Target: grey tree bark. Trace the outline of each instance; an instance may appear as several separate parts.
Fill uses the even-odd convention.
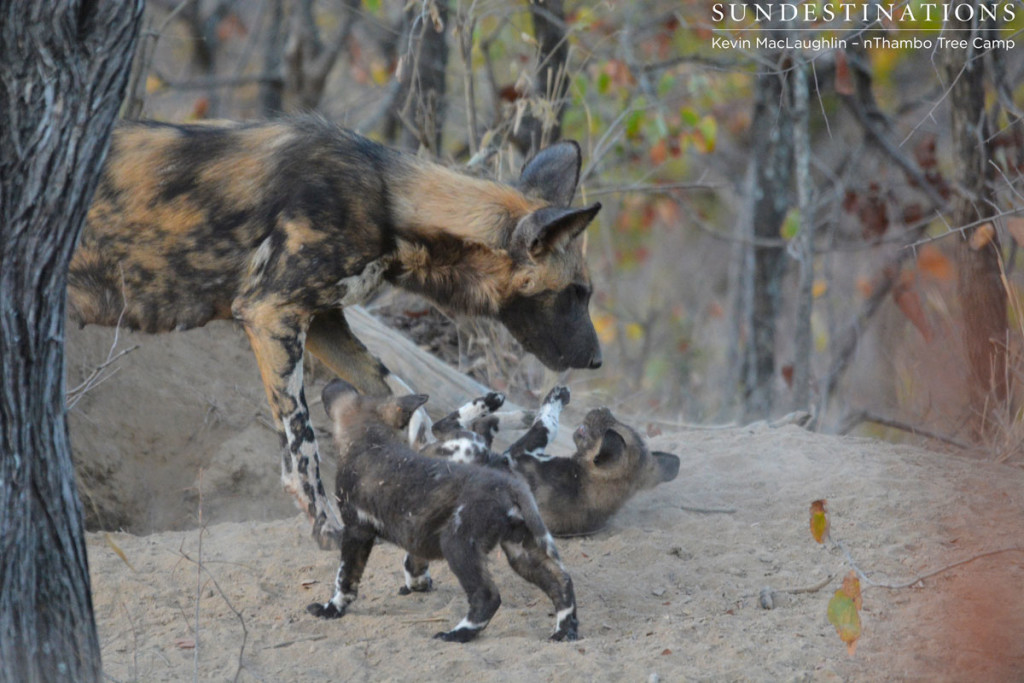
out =
[[[774,405],[774,383],[776,379],[776,326],[781,304],[781,288],[786,266],[786,252],[779,242],[781,228],[791,203],[793,160],[793,126],[789,95],[784,78],[785,70],[781,53],[764,55],[768,62],[778,66],[761,72],[756,78],[754,111],[750,134],[753,146],[750,197],[752,203],[750,235],[753,240],[746,254],[745,274],[748,293],[746,297],[745,326],[747,336],[742,363],[743,373],[744,417],[749,420],[767,417]]]
[[[67,267],[88,208],[107,149],[109,134],[123,97],[138,34],[143,0],[8,0],[0,8],[0,587],[0,681],[100,680],[100,654],[91,604],[81,507],[75,487],[64,408],[64,335]]]

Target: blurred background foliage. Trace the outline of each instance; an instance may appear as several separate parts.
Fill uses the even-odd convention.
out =
[[[500,327],[479,321],[455,321],[455,362],[491,385],[527,398],[557,380],[568,382],[582,403],[605,403],[653,432],[667,426],[777,418],[795,409],[811,413],[810,427],[894,438],[918,438],[1024,463],[1020,381],[1024,332],[1018,247],[1024,243],[1024,106],[1023,49],[943,49],[936,46],[937,35],[1021,40],[1024,14],[1018,3],[1015,19],[955,25],[938,21],[809,22],[712,20],[715,3],[704,0],[606,0],[602,2],[455,0],[150,0],[126,115],[177,121],[261,118],[312,110],[375,139],[504,179],[513,178],[530,153],[557,138],[576,139],[584,150],[582,197],[605,204],[586,246],[596,290],[591,312],[606,353],[603,369],[554,378],[520,353]],[[863,37],[931,40],[930,47],[890,44],[864,48]],[[972,102],[955,89],[957,84],[975,84],[973,113],[959,119],[955,110]],[[969,283],[984,285],[996,312],[974,303]],[[791,48],[757,45],[758,36],[790,40]],[[981,164],[965,159],[965,136],[983,156]],[[983,351],[972,355],[971,331],[983,330]],[[400,313],[426,315],[414,304],[402,303]]]

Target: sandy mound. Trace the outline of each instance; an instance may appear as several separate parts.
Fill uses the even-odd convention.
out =
[[[306,614],[305,604],[329,597],[338,557],[315,547],[306,524],[277,485],[277,439],[263,423],[268,412],[244,335],[223,324],[180,335],[123,337],[143,347],[123,358],[122,371],[85,397],[72,417],[72,438],[93,524],[113,524],[136,532],[194,527],[201,509],[206,528],[138,535],[98,532],[88,536],[94,595],[106,672],[116,680],[232,679],[247,680],[647,680],[876,680],[914,678],[958,680],[1019,680],[1024,676],[1022,552],[983,556],[901,590],[864,586],[864,633],[852,658],[826,620],[826,604],[848,567],[841,550],[815,545],[808,532],[808,505],[815,498],[828,498],[833,534],[873,581],[896,583],[989,551],[1023,545],[1024,471],[866,440],[813,435],[794,427],[690,431],[659,436],[653,445],[681,455],[679,479],[638,497],[599,535],[560,540],[562,555],[577,585],[582,639],[575,643],[546,643],[552,611],[542,593],[513,575],[497,552],[491,563],[504,603],[480,641],[463,646],[436,642],[429,636],[462,618],[466,600],[445,566],[434,565],[435,591],[401,598],[401,551],[383,544],[374,551],[358,600],[345,618],[325,623]],[[70,335],[70,382],[108,353],[110,331],[88,330]],[[757,595],[767,585],[773,592],[774,610],[761,609]],[[202,498],[195,484],[202,467]]]

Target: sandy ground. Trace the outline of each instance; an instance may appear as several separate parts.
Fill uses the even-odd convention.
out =
[[[277,438],[265,424],[268,413],[245,336],[227,324],[172,336],[122,335],[120,346],[141,345],[118,362],[119,372],[85,396],[71,415],[72,440],[91,525],[125,530],[89,534],[90,567],[105,670],[112,680],[506,680],[510,681],[845,680],[1024,680],[1024,552],[982,553],[1024,545],[1024,470],[911,447],[813,434],[792,426],[680,431],[655,437],[652,446],[677,453],[683,462],[677,480],[634,498],[604,531],[590,537],[562,539],[558,545],[576,584],[582,639],[572,643],[546,643],[553,622],[551,606],[537,589],[516,577],[496,552],[491,563],[504,605],[479,640],[467,645],[443,644],[430,637],[463,617],[466,599],[445,566],[433,566],[434,592],[399,597],[401,551],[382,544],[373,552],[358,600],[342,620],[321,622],[305,612],[306,604],[330,597],[337,555],[319,550],[277,482]],[[975,557],[904,589],[864,586],[863,635],[851,657],[826,618],[826,605],[849,566],[841,548],[816,545],[808,530],[808,506],[814,499],[827,498],[833,533],[872,582],[894,584]],[[69,333],[69,385],[107,355],[113,333],[91,329]],[[774,609],[762,609],[758,596],[768,586]]]

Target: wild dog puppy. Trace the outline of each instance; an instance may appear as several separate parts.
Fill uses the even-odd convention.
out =
[[[460,410],[435,425],[435,433],[440,439],[431,452],[438,455],[472,453],[472,462],[510,469],[528,483],[547,526],[553,534],[567,536],[596,532],[637,492],[675,479],[679,469],[679,458],[672,454],[649,450],[637,432],[615,418],[606,407],[591,410],[574,433],[575,453],[566,457],[549,456],[545,450],[557,433],[561,409],[569,403],[570,395],[567,387],[556,387],[545,398],[530,429],[501,455],[478,453],[478,445],[467,442],[476,428],[472,421],[463,424],[458,421]],[[457,424],[463,431],[451,431]],[[470,406],[483,400],[477,398]]]
[[[284,446],[281,474],[285,487],[316,522],[314,530],[323,545],[341,525],[320,481],[318,451],[303,390],[302,357],[304,347],[367,394],[385,395],[404,386],[352,334],[341,309],[359,302],[383,282],[417,292],[453,313],[498,318],[529,352],[553,369],[599,367],[602,355],[588,311],[591,288],[580,236],[601,207],[570,208],[580,174],[580,148],[573,142],[558,143],[526,163],[517,184],[504,184],[465,175],[375,143],[313,116],[273,122],[176,125],[153,122],[125,122],[117,128],[69,273],[68,311],[78,324],[122,325],[152,333],[199,327],[214,319],[236,319],[246,330]]]
[[[527,486],[517,478],[497,470],[426,457],[408,447],[398,431],[405,429],[413,412],[428,399],[423,394],[384,399],[360,395],[349,383],[335,379],[323,390],[323,403],[331,418],[338,453],[337,496],[344,525],[340,536],[341,558],[333,597],[326,603],[313,603],[306,609],[321,618],[340,618],[354,599],[376,537],[395,543],[419,559],[445,559],[469,598],[469,613],[452,629],[435,635],[445,641],[466,642],[474,638],[485,628],[500,605],[500,595],[485,567],[487,556],[499,543],[513,570],[545,592],[555,606],[556,621],[551,640],[576,640],[578,627],[573,582],[560,561],[554,542],[543,522]]]

